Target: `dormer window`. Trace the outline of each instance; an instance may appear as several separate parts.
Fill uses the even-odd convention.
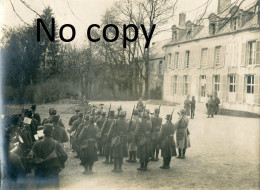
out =
[[[173,31],[172,36],[173,41],[177,41],[177,31]]]
[[[233,19],[232,17],[231,27],[233,31],[234,31],[238,30],[239,26],[239,17],[234,17]]]
[[[189,40],[191,39],[191,30],[188,30],[186,35],[186,39]]]
[[[216,23],[211,23],[209,27],[210,27],[209,30],[210,35],[215,35],[216,31]]]

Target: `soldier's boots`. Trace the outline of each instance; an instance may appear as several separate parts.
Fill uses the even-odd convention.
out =
[[[110,171],[117,173],[118,171],[118,163],[119,163],[118,159],[114,158],[114,166],[113,170]]]
[[[103,161],[104,164],[109,164],[109,155],[106,155],[106,160]]]
[[[119,173],[123,172],[122,169],[123,158],[120,158],[118,162],[118,171]]]
[[[136,169],[142,171],[144,167],[144,162],[141,162],[140,167]]]
[[[148,161],[145,161],[144,164],[143,171],[147,171],[147,169]]]
[[[129,159],[125,161],[127,162],[131,162],[129,163],[133,162],[133,158],[132,160],[133,156],[133,152],[131,151],[129,151]]]

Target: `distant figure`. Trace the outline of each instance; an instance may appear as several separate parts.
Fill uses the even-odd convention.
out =
[[[185,115],[185,110],[183,109],[178,112],[179,116],[179,118],[175,125],[177,129],[176,133],[176,137],[178,152],[178,156],[175,158],[179,158],[183,159],[185,158],[186,148],[190,147],[189,131],[188,128],[189,121],[187,117]]]
[[[52,136],[54,140],[55,140],[61,143],[65,143],[69,141],[68,135],[67,134],[65,128],[59,125],[59,121],[60,117],[59,115],[54,115],[52,118],[53,127],[54,127]]]
[[[190,98],[189,94],[184,102],[184,108],[186,112],[186,115],[189,116],[190,116],[190,104],[191,102],[189,98]]]
[[[214,111],[215,115],[217,115],[219,110],[220,99],[218,98],[217,93],[215,93],[214,102]]]
[[[213,97],[211,94],[210,97],[208,101],[208,119],[210,117],[214,117],[214,110],[215,100],[214,102]]]
[[[77,120],[79,115],[80,110],[79,107],[76,107],[75,110],[76,114],[71,117],[69,121],[69,125],[70,127],[73,123],[73,122]]]
[[[160,159],[158,158],[159,152],[159,140],[158,138],[160,131],[162,123],[162,119],[159,115],[160,110],[157,107],[154,111],[154,115],[151,119],[152,125],[152,152],[151,161],[157,161]]]
[[[65,163],[68,157],[63,147],[60,143],[56,141],[52,138],[53,126],[48,124],[43,127],[44,128],[43,133],[44,131],[45,138],[36,142],[28,156],[30,158],[31,158],[35,166],[35,180],[37,189],[40,188],[59,188],[59,173],[64,166]]]
[[[195,96],[192,96],[191,105],[191,119],[194,119],[195,113],[195,107],[196,103]]]
[[[36,105],[32,105],[31,108],[32,114],[32,118],[36,120],[37,122],[37,126],[41,125],[41,119],[39,114],[37,113],[36,112]]]
[[[137,104],[137,107],[135,108],[140,109],[141,108],[143,112],[144,106],[144,105],[142,101],[142,98],[139,98],[139,100]]]

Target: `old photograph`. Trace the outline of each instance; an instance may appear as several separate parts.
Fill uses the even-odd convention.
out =
[[[260,0],[0,0],[0,7],[0,148],[1,190],[34,190],[38,189],[69,190],[75,189],[108,190],[191,189],[260,190]]]

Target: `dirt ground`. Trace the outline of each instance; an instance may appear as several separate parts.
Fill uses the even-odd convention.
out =
[[[92,190],[111,189],[115,190],[124,189],[136,190],[147,189],[157,189],[161,190],[168,189],[260,189],[260,160],[259,147],[260,141],[259,134],[259,119],[255,119],[225,116],[216,116],[213,118],[206,118],[204,105],[199,105],[194,120],[190,120],[189,126],[191,143],[191,148],[187,149],[186,158],[183,160],[172,158],[171,166],[171,170],[162,170],[159,168],[162,164],[162,158],[157,162],[149,162],[147,172],[142,172],[135,170],[140,164],[123,162],[123,173],[117,174],[111,172],[113,165],[106,165],[102,163],[103,157],[99,157],[99,161],[94,164],[94,175],[82,175],[83,167],[79,165],[79,160],[73,157],[77,154],[73,152],[72,153],[68,143],[64,145],[69,157],[66,167],[60,174],[60,185],[62,190],[77,189],[94,189]],[[67,128],[69,119],[72,115],[77,102],[68,102],[64,101],[53,104],[38,105],[37,110],[40,114],[42,119],[48,116],[48,108],[52,107],[56,108]],[[110,103],[112,103],[112,109],[116,110],[120,104],[127,113],[129,118],[135,102],[103,102],[107,111]],[[161,116],[164,118],[166,114],[170,114],[173,108],[172,106],[161,106]],[[147,104],[146,107],[152,111],[159,105]],[[177,106],[174,113],[174,117],[173,121],[176,121],[177,116],[176,112],[181,108]],[[20,110],[15,106],[9,106],[10,110]],[[97,105],[101,102],[90,102]]]

